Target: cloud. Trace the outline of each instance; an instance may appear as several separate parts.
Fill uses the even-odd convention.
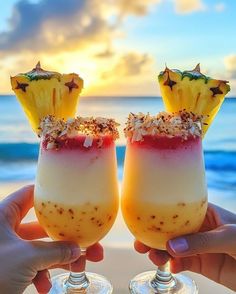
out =
[[[82,49],[93,46],[94,50],[93,56],[104,58],[108,58],[112,56],[112,50],[108,49],[102,52],[96,53],[97,49],[96,46],[100,44],[104,46],[111,45],[115,39],[121,36],[122,26],[122,22],[125,17],[132,15],[138,17],[142,17],[147,14],[152,6],[161,4],[164,0],[102,0],[41,0],[34,2],[27,0],[19,0],[13,7],[12,15],[9,20],[9,25],[7,30],[0,32],[0,57],[9,53],[18,53],[30,51],[37,53],[53,53],[69,51],[73,51],[79,48]],[[173,0],[177,13],[189,13],[196,11],[203,10],[205,6],[201,0]]]
[[[230,54],[232,55],[225,56],[224,61],[225,66],[229,76],[229,78],[236,79],[236,54]]]
[[[87,42],[95,41],[97,42],[109,39],[113,30],[112,26],[108,22],[104,15],[98,0],[59,0],[55,1],[46,0],[42,0],[36,3],[32,3],[27,0],[21,0],[15,4],[11,18],[9,20],[9,30],[0,33],[0,51],[15,51],[29,49],[36,52],[41,51],[67,49],[69,46],[72,50],[75,46],[82,46]]]
[[[161,3],[161,0],[145,0],[147,1],[139,0],[118,0],[118,5],[120,12],[121,15],[124,16],[130,14],[132,14],[138,16],[143,16],[147,14],[148,12],[148,8],[152,5]]]
[[[219,12],[223,12],[226,8],[226,7],[225,3],[221,2],[216,4],[215,5],[214,7],[215,11]]]
[[[4,77],[4,81],[0,86],[0,92],[6,93],[10,91],[9,75],[13,75],[19,72],[27,72],[39,59],[44,67],[50,70],[56,70],[65,72],[78,71],[86,82],[88,91],[95,85],[104,82],[101,79],[102,72],[114,66],[120,77],[125,76],[124,84],[129,73],[133,77],[135,73],[133,68],[136,68],[136,78],[150,58],[146,55],[138,54],[125,54],[124,50],[122,58],[118,61],[120,54],[114,45],[114,41],[118,38],[124,38],[123,29],[123,23],[125,18],[131,15],[138,17],[142,17],[148,13],[150,7],[161,2],[161,0],[148,0],[146,1],[134,0],[125,1],[121,0],[39,0],[35,1],[29,0],[17,0],[13,7],[12,13],[8,21],[9,27],[5,30],[0,31],[0,74]],[[115,80],[116,72],[110,72],[109,80],[111,82]],[[129,57],[131,64],[127,66],[128,60]]]
[[[100,52],[95,54],[94,57],[97,58],[109,58],[114,56],[115,55],[115,51],[113,50],[109,47],[108,46],[105,50],[101,51]]]
[[[105,71],[107,72],[102,73],[102,78],[107,79],[111,78],[124,77],[130,77],[137,76],[144,72],[147,67],[152,63],[152,58],[147,54],[140,54],[135,52],[132,52],[122,55],[118,61],[110,71]]]
[[[199,11],[203,11],[206,9],[206,5],[204,4],[202,0],[174,0],[175,10],[177,13],[182,14],[186,14],[195,12]]]
[[[142,16],[148,13],[148,6],[159,3],[162,0],[149,0],[145,1],[137,0],[102,0],[41,0],[35,3],[30,2],[30,0],[20,0],[14,5],[12,14],[9,20],[9,27],[7,31],[0,32],[0,54],[8,52],[17,52],[29,50],[36,52],[40,52],[73,50],[75,48],[81,48],[95,44],[104,44],[111,43],[117,36],[116,31],[120,30],[120,20],[130,14],[138,16]],[[112,52],[106,51],[104,57],[110,55]]]

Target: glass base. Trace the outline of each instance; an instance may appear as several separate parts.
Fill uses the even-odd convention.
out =
[[[151,286],[151,282],[153,279],[156,273],[155,271],[149,271],[140,274],[133,278],[130,283],[129,287],[130,293],[135,294],[160,294],[164,293],[173,294],[197,294],[198,290],[196,285],[194,281],[190,278],[184,275],[180,274],[173,275],[173,279],[174,278],[176,283],[175,287],[174,287],[170,289],[164,289],[156,290]]]
[[[71,294],[76,293],[97,294],[110,294],[113,292],[113,288],[110,282],[104,277],[100,275],[94,273],[86,272],[86,275],[89,281],[89,285],[85,290],[73,289],[66,289],[65,284],[65,283],[68,279],[69,275],[69,273],[59,275],[52,277],[51,281],[52,283],[52,287],[50,290],[49,294]]]

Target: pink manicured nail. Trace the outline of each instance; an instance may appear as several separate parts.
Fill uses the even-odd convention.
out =
[[[169,246],[173,252],[178,253],[182,253],[188,250],[189,248],[188,244],[185,238],[177,238],[172,240],[171,240],[168,242]]]

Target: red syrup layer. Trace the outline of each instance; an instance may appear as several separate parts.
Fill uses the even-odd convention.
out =
[[[112,137],[113,136],[102,136],[104,137],[99,138],[93,138],[92,145],[88,147],[85,147],[84,144],[86,137],[87,136],[81,135],[76,137],[63,139],[59,138],[54,141],[56,146],[51,149],[47,148],[48,141],[45,137],[42,143],[43,150],[49,151],[58,150],[80,150],[85,151],[103,149],[107,148],[114,145],[114,141]],[[102,144],[101,142],[101,138],[102,138]]]
[[[190,136],[186,139],[182,138],[181,136],[171,137],[164,136],[158,135],[154,136],[148,135],[143,137],[143,141],[139,141],[131,142],[130,138],[129,140],[129,144],[133,147],[149,149],[166,150],[192,149],[197,147],[195,146],[201,146],[201,137],[195,136]]]

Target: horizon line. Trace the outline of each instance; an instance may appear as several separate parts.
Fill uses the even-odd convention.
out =
[[[86,96],[81,95],[80,98],[108,98],[106,99],[113,98],[158,98],[158,99],[163,97],[158,95],[157,96],[153,95],[108,95],[84,95]],[[0,94],[0,97],[5,96],[15,96],[17,95],[11,94]],[[228,96],[224,98],[226,99],[235,99],[236,97],[236,93],[235,96]]]

